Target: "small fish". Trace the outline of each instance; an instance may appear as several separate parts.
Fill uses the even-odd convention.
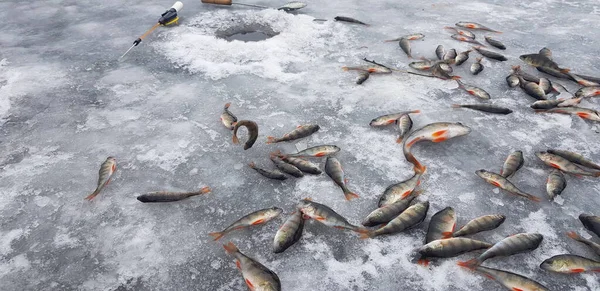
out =
[[[570,93],[566,87],[565,89],[565,86],[559,83],[553,82],[552,85],[554,91],[560,93],[558,94],[566,93]]]
[[[600,170],[600,165],[594,163],[588,160],[582,155],[574,152],[563,150],[552,149],[548,149],[547,152],[556,155],[560,156],[572,162],[585,167],[593,169]]]
[[[600,237],[600,216],[595,216],[586,214],[582,214],[579,216],[579,220],[581,221],[585,228],[592,232],[597,236]]]
[[[417,62],[413,62],[409,63],[409,67],[410,67],[417,70],[430,70],[431,68],[439,63],[439,61],[415,61]]]
[[[558,99],[556,100],[539,100],[535,102],[531,105],[529,106],[533,109],[549,109],[557,107],[560,104],[566,100],[562,99]]]
[[[94,192],[86,197],[85,200],[90,200],[94,199],[109,182],[116,170],[116,159],[113,157],[108,157],[101,165],[99,172],[99,178],[97,183],[97,187]]]
[[[521,69],[521,67],[517,65],[518,66],[512,66],[512,70],[513,74],[520,76],[524,79],[530,82],[533,82],[537,84],[540,82],[540,78],[534,75],[528,73]]]
[[[411,40],[419,40],[424,38],[425,36],[424,34],[420,33],[417,33],[408,35],[398,38],[389,40],[385,40],[385,42],[392,42],[399,41],[404,38],[404,39]]]
[[[552,59],[552,52],[549,48],[546,47],[542,48],[539,52],[539,54],[544,56],[549,59]]]
[[[276,273],[275,273],[257,261],[252,258],[247,256],[239,251],[239,249],[231,241],[223,246],[227,253],[233,256],[236,260],[236,265],[241,272],[245,282],[251,291],[281,291],[281,285],[280,280]]]
[[[567,69],[561,68],[552,60],[543,55],[539,54],[524,54],[526,55],[521,55],[519,58],[526,63],[537,68],[537,67],[541,67],[553,69],[560,71],[560,72],[565,74],[569,72],[571,70]]]
[[[600,77],[596,77],[588,76],[580,74],[578,74],[576,75],[584,79],[594,82],[600,83]]]
[[[392,70],[389,68],[379,65],[369,65],[367,66],[353,67],[349,67],[345,66],[341,68],[345,71],[350,71],[352,70],[362,72],[367,72],[371,74],[391,74]]]
[[[297,153],[293,154],[284,155],[284,157],[323,157],[332,155],[342,150],[338,147],[334,145],[319,145],[321,146],[316,146],[308,148]]]
[[[506,178],[508,178],[515,174],[524,164],[524,160],[522,151],[516,151],[509,154],[509,155],[506,159],[500,172],[500,175]]]
[[[464,36],[457,34],[453,34],[455,35],[451,35],[451,38],[458,40],[462,42],[472,43],[477,45],[484,46],[483,44],[476,40],[475,39]]]
[[[482,216],[474,219],[470,221],[466,224],[460,229],[453,234],[454,237],[457,237],[470,235],[485,231],[492,230],[498,227],[505,221],[506,217],[503,215],[485,215],[487,216]]]
[[[473,63],[470,68],[470,72],[474,75],[478,75],[480,72],[484,70],[484,66],[481,63],[482,59],[481,57],[477,58],[476,57],[476,62]]]
[[[435,51],[436,55],[439,60],[443,60],[445,53],[445,49],[443,45],[438,45]]]
[[[411,195],[405,199],[396,201],[394,203],[382,206],[373,211],[365,218],[361,224],[368,227],[387,223],[396,217],[410,206],[411,202],[419,195]]]
[[[231,103],[226,103],[224,107],[223,113],[221,114],[220,119],[222,123],[227,129],[232,130],[233,130],[238,120],[236,116],[232,114],[229,110]]]
[[[501,42],[489,36],[485,36],[484,39],[485,37],[486,42],[494,47],[499,48],[497,49],[505,50],[506,48],[506,46]]]
[[[560,156],[546,152],[537,152],[535,155],[547,165],[553,168],[559,169],[565,173],[573,174],[574,175],[587,176],[600,177],[600,172],[590,172],[583,169],[579,167],[575,164],[564,158]]]
[[[344,177],[344,173],[340,162],[334,157],[329,156],[326,160],[325,169],[326,174],[342,189],[346,200],[351,200],[355,198],[359,198],[359,196],[347,188],[346,181]]]
[[[482,99],[490,99],[490,95],[484,90],[480,88],[473,86],[465,84],[461,81],[459,80],[455,80],[458,84],[459,88],[463,89],[464,90],[471,95],[478,97]]]
[[[449,74],[453,72],[453,71],[452,67],[448,64],[441,62],[442,63],[438,63],[437,65],[440,69]],[[448,79],[448,77],[444,76],[444,79]]]
[[[341,16],[336,16],[334,19],[334,20],[339,21],[353,23],[359,24],[367,26],[371,26],[370,25],[355,19],[349,17]]]
[[[550,258],[541,263],[540,267],[541,269],[553,272],[560,273],[570,274],[588,272],[600,272],[600,262],[576,255],[568,254],[564,254],[560,255],[557,255]]]
[[[239,219],[220,232],[214,232],[209,234],[215,241],[220,239],[225,235],[232,231],[246,228],[250,226],[263,224],[271,220],[281,214],[283,210],[277,207],[272,207],[270,208],[262,209],[251,213]]]
[[[586,245],[595,252],[597,256],[600,256],[600,244],[588,239],[586,239],[580,236],[576,233],[572,231],[567,233],[568,236],[576,241],[580,242]]]
[[[356,84],[360,85],[366,81],[370,76],[370,72],[364,72],[364,71],[359,73],[359,76],[356,81]]]
[[[308,161],[299,158],[289,157],[285,157],[279,156],[283,159],[282,160],[289,164],[293,165],[305,173],[318,175],[322,173],[318,166]]]
[[[303,177],[304,175],[302,171],[293,165],[289,164],[284,161],[279,157],[274,154],[271,154],[270,158],[277,168],[283,172],[288,174],[297,178]]]
[[[272,136],[267,136],[267,144],[277,143],[287,141],[291,141],[310,136],[311,135],[316,132],[320,129],[319,125],[314,125],[310,124],[308,125],[301,125],[292,131],[283,135],[284,136],[280,138],[276,138]]]
[[[473,33],[467,30],[459,29],[455,27],[452,27],[446,26],[445,29],[454,30],[456,33],[457,34],[470,38],[474,39],[477,37]]]
[[[438,63],[432,67],[432,76],[443,80],[456,80],[461,78],[459,76],[455,76],[449,75],[448,71],[449,65],[446,63]],[[445,67],[446,69],[443,68]]]
[[[557,195],[560,195],[565,188],[566,188],[567,184],[564,174],[559,170],[557,169],[553,169],[546,181],[546,190],[549,197],[552,201]]]
[[[463,104],[465,105],[458,104],[454,104],[453,103],[452,108],[466,108],[484,112],[495,114],[500,114],[505,115],[514,112],[510,109],[489,104]]]
[[[538,248],[543,239],[543,235],[536,233],[520,233],[508,237],[495,244],[478,257],[474,259],[464,262],[459,262],[458,265],[473,268],[480,265],[488,259],[496,257],[504,257],[526,252],[532,251]]]
[[[585,87],[580,89],[575,93],[575,97],[580,97],[587,98],[591,97],[600,96],[600,87]]]
[[[473,48],[483,56],[490,59],[501,61],[506,61],[508,60],[504,55],[491,51],[484,49],[480,47],[475,47]]]
[[[234,127],[233,138],[233,143],[238,145],[239,141],[239,140],[237,136],[237,132],[239,128],[243,126],[247,128],[249,134],[249,138],[244,145],[244,150],[251,148],[256,141],[258,137],[258,126],[255,122],[247,120],[240,120],[242,121],[238,121]]]
[[[443,57],[443,61],[449,64],[453,64],[456,61],[457,53],[455,49],[451,49],[447,51],[446,52]]]
[[[407,180],[388,186],[380,198],[378,203],[378,207],[382,207],[390,205],[399,201],[407,199],[413,194],[416,187],[420,185],[420,179],[424,172],[416,172],[413,176]]]
[[[514,74],[510,74],[510,75],[506,77],[506,81],[509,87],[513,88],[519,85],[519,78],[518,76]]]
[[[410,42],[409,40],[405,38],[401,38],[399,42],[399,45],[400,47],[405,53],[409,58],[412,58],[411,51],[411,47]]]
[[[524,192],[520,190],[513,184],[505,178],[498,174],[481,169],[481,170],[476,171],[476,174],[490,184],[495,186],[512,194],[526,198],[532,201],[537,202],[541,201],[541,199],[533,195]]]
[[[537,70],[544,73],[554,77],[563,79],[572,80],[572,79],[569,75],[565,73],[568,69],[558,69],[540,66],[535,68]]]
[[[384,226],[376,230],[362,233],[360,235],[361,239],[371,238],[382,235],[389,234],[395,234],[404,231],[413,227],[419,224],[425,220],[429,207],[429,202],[425,201],[416,204],[409,207],[395,218],[388,223]]]
[[[454,257],[469,252],[489,248],[493,245],[482,241],[459,237],[433,241],[419,248],[417,252],[420,254],[419,264],[424,265],[428,264],[427,258],[437,257],[438,258],[445,258]]]
[[[577,97],[575,98],[571,98],[563,100],[562,102],[558,104],[558,107],[576,107],[583,99],[583,97]]]
[[[600,121],[600,112],[591,109],[578,107],[563,107],[559,108],[554,108],[546,110],[536,110],[537,113],[556,113],[563,114],[576,115],[581,118],[596,122]]]
[[[544,90],[537,84],[533,82],[526,81],[525,79],[518,75],[520,87],[524,90],[523,91],[526,93],[530,96],[538,100],[546,100],[546,95]]]
[[[249,163],[249,167],[253,169],[265,177],[270,178],[268,179],[282,180],[286,180],[287,176],[282,172],[278,170],[268,170],[261,168],[257,167],[254,162],[250,162],[252,163]]]
[[[409,133],[412,128],[413,123],[411,118],[409,114],[405,114],[399,117],[396,121],[396,123],[398,127],[399,132],[399,136],[397,140],[395,141],[398,143],[402,143],[404,137]]]
[[[426,239],[425,243],[429,243],[436,240],[442,239],[446,239],[451,238],[456,226],[456,215],[454,209],[451,207],[447,207],[434,214],[431,218],[427,232]]]
[[[362,227],[356,226],[351,224],[343,217],[327,206],[322,204],[311,201],[307,199],[302,199],[297,206],[298,208],[303,214],[305,218],[311,218],[327,226],[340,229],[344,229],[349,230],[360,233],[368,232],[368,230]]]
[[[301,9],[307,6],[307,4],[303,2],[297,1],[291,1],[293,2],[288,2],[288,3],[278,8],[278,10],[282,10],[286,12],[288,12]]]
[[[550,291],[545,286],[533,280],[528,278],[511,272],[494,269],[481,266],[478,266],[472,270],[474,270],[488,278],[494,280],[505,287],[509,290],[514,291]]]
[[[461,65],[468,60],[469,56],[469,53],[473,50],[469,50],[459,53],[455,59],[455,65],[459,66],[460,65]]]
[[[596,82],[590,81],[580,77],[580,76],[573,74],[569,73],[566,75],[568,75],[579,84],[585,87],[598,87],[599,90],[600,88],[600,84]]]
[[[415,114],[420,113],[420,110],[413,110],[411,111],[407,111],[390,114],[383,115],[375,118],[370,121],[369,125],[373,127],[380,127],[390,125],[394,123],[402,116],[406,114],[412,113]]]
[[[273,253],[281,253],[283,252],[294,244],[301,238],[304,226],[304,220],[300,211],[294,211],[288,218],[278,230],[275,235],[273,243]]]
[[[539,80],[538,85],[543,91],[544,89],[544,93],[547,94],[551,93],[553,89],[552,85],[549,79],[545,78],[540,78],[540,82]]]
[[[493,32],[498,33],[502,33],[502,32],[495,30],[489,28],[483,25],[473,22],[466,22],[462,21],[455,24],[456,26],[465,28],[473,30],[481,30]]]
[[[209,193],[212,190],[208,187],[204,187],[198,191],[192,192],[168,192],[164,191],[160,192],[153,192],[141,195],[137,197],[137,200],[144,203],[155,202],[170,202],[179,201],[190,197]]]

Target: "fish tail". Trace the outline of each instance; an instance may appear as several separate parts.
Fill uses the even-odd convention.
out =
[[[412,111],[408,112],[410,113],[417,114],[421,113],[421,110],[414,110]]]
[[[224,109],[228,109],[230,107],[231,103],[229,102],[224,105]]]
[[[343,69],[341,70],[346,71],[348,71],[352,68],[345,66],[341,68]]]
[[[541,199],[539,197],[532,195],[528,194],[527,196],[527,200],[528,199],[535,202],[541,202]]]
[[[451,107],[454,108],[461,108],[461,105],[457,104],[452,104]]]
[[[369,231],[370,232],[359,233],[359,238],[362,239],[366,239],[371,238],[373,237],[371,232]]]
[[[478,260],[476,259],[471,259],[473,260],[465,261],[461,261],[457,263],[457,265],[470,269],[475,269],[479,264]]]
[[[384,42],[394,42],[398,40],[395,39],[391,39],[393,40],[384,40]]]
[[[459,76],[451,76],[452,81],[453,80],[458,80],[462,78]]]
[[[204,187],[202,188],[201,188],[199,192],[201,193],[199,194],[205,194],[211,192],[211,188],[209,187]]]
[[[254,162],[250,162],[248,165],[249,167],[254,169],[256,165],[255,164]]]
[[[280,150],[276,150],[276,151],[270,153],[270,155],[279,156],[277,157],[282,157],[284,156],[281,152]]]
[[[597,172],[592,175],[595,177],[600,177],[600,172]]]
[[[419,162],[416,158],[415,156],[410,153],[406,156],[406,157],[408,161],[414,165],[414,169],[415,173],[424,173],[426,169],[426,167]]]
[[[533,111],[536,113],[542,113],[546,111],[546,110],[541,109],[537,109]]]
[[[216,241],[223,237],[226,234],[223,232],[213,232],[208,234],[213,238],[214,241]]]
[[[396,141],[396,143],[401,144],[403,141],[403,137],[398,137]]]
[[[101,189],[99,188],[97,189],[91,194],[84,198],[86,200],[90,201],[94,199],[100,192]]]
[[[571,70],[567,68],[564,68],[560,69],[560,72],[566,74],[568,74],[570,71]]]
[[[238,137],[234,134],[232,137],[232,141],[234,144],[238,144],[239,142],[239,141]]]
[[[276,138],[272,136],[267,136],[267,142],[265,143],[270,144],[275,143]]]
[[[239,250],[236,245],[231,242],[227,242],[229,243],[223,245],[224,248],[228,254],[230,254],[238,252]]]
[[[426,259],[419,259],[417,262],[417,264],[422,266],[427,267],[429,265],[430,261]]]
[[[355,193],[353,193],[349,191],[345,192],[344,191],[345,199],[349,201],[356,198],[360,198],[358,197],[360,196]]]
[[[567,236],[575,240],[579,241],[581,238],[577,233],[573,231],[569,231],[568,233],[567,231]]]

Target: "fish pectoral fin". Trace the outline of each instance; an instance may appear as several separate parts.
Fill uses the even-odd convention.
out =
[[[251,291],[254,291],[255,289],[254,285],[252,283],[249,279],[245,279],[245,281],[248,287]]]
[[[498,182],[496,181],[492,181],[489,183],[497,187],[501,187],[501,184]]]
[[[264,223],[265,223],[265,219],[259,219],[255,221],[251,224],[254,225],[258,225]]]
[[[439,137],[444,135],[449,131],[447,130],[438,130],[440,131],[433,132],[432,135],[434,137]]]
[[[573,273],[581,273],[585,271],[585,269],[581,268],[573,268],[575,269],[570,269],[570,272]]]

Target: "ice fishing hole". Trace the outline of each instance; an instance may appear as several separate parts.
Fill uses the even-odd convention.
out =
[[[247,25],[239,27],[233,27],[223,30],[216,32],[216,36],[224,39],[228,41],[238,40],[245,42],[256,42],[265,40],[275,36],[280,33],[274,31],[271,27],[263,25],[256,24],[254,25]]]

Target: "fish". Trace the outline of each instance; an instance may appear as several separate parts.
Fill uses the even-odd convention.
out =
[[[305,219],[310,218],[315,220],[327,226],[340,229],[350,230],[359,233],[369,232],[366,228],[350,224],[346,219],[327,206],[307,199],[302,199],[297,206],[299,210],[303,213]]]
[[[539,100],[535,102],[531,105],[529,106],[533,109],[549,109],[557,107],[557,106],[563,102],[564,102],[564,99],[558,99],[554,100]]]
[[[314,146],[298,152],[298,153],[285,155],[282,157],[323,157],[332,155],[340,151],[341,150],[338,146],[332,145],[322,145],[318,146]]]
[[[282,172],[278,170],[267,170],[256,166],[254,162],[249,162],[249,167],[253,169],[265,177],[270,178],[268,179],[282,180],[286,180],[287,176]]]
[[[521,67],[517,65],[518,66],[512,66],[512,71],[514,75],[520,76],[524,79],[530,82],[533,82],[537,84],[540,82],[540,78],[534,75],[528,73],[521,69]]]
[[[592,232],[597,236],[600,237],[600,216],[597,216],[585,214],[581,214],[579,217],[580,222],[581,221],[585,228]]]
[[[455,49],[451,49],[447,51],[446,52],[443,57],[443,61],[449,64],[453,64],[455,62],[457,55],[457,53]]]
[[[568,69],[558,69],[540,66],[535,68],[537,69],[536,70],[557,78],[572,80],[572,79],[569,75],[565,73]]]
[[[399,136],[396,141],[398,143],[402,143],[404,137],[409,133],[412,128],[413,124],[412,119],[411,119],[409,114],[405,114],[399,117],[396,121],[399,133]]]
[[[411,202],[419,195],[411,195],[405,199],[399,200],[393,203],[386,205],[380,207],[373,211],[363,220],[361,224],[368,227],[387,223],[396,217],[410,206]]]
[[[454,104],[453,103],[452,108],[466,108],[484,112],[496,114],[500,114],[505,115],[514,112],[510,109],[489,104]]]
[[[477,60],[472,64],[470,68],[470,72],[474,75],[478,75],[480,72],[484,70],[484,66],[481,64],[482,58],[480,57],[475,59]]]
[[[533,82],[526,81],[525,79],[518,75],[520,87],[524,90],[523,91],[526,93],[530,96],[538,100],[547,100],[546,95],[544,90],[537,84]]]
[[[457,55],[455,59],[455,65],[459,66],[460,65],[467,61],[469,57],[469,53],[473,50],[468,50],[463,52],[462,52]]]
[[[510,75],[506,77],[506,81],[509,87],[513,88],[519,85],[520,83],[519,78],[518,76],[514,74],[510,74]]]
[[[278,8],[278,10],[282,10],[286,12],[288,12],[301,9],[307,6],[307,4],[303,2],[297,1],[292,1]]]
[[[439,60],[443,60],[445,53],[445,49],[443,45],[438,45],[435,51],[436,55]]]
[[[506,159],[500,172],[500,175],[503,177],[508,178],[514,175],[524,164],[524,160],[522,151],[516,151],[509,154],[509,155]]]
[[[364,71],[359,73],[359,76],[356,81],[356,84],[360,85],[366,81],[370,76],[370,72],[364,72]]]
[[[417,70],[430,70],[431,68],[439,63],[439,61],[415,61],[417,62],[413,62],[409,63],[409,67],[410,67]]]
[[[284,211],[280,208],[274,207],[258,210],[246,215],[241,218],[237,220],[222,231],[209,233],[210,236],[216,241],[232,231],[237,230],[243,229],[255,225],[260,225],[265,223],[275,218],[280,215]]]
[[[457,34],[474,39],[476,38],[475,34],[467,30],[459,29],[455,27],[446,26],[445,29],[454,30],[456,33]]]
[[[484,39],[485,37],[486,42],[494,47],[495,47],[499,49],[504,50],[506,49],[506,46],[501,42],[489,36],[485,36]]]
[[[411,51],[411,47],[410,42],[409,40],[405,38],[401,38],[399,42],[399,45],[400,47],[405,53],[409,58],[412,58]]]
[[[541,269],[552,272],[570,274],[588,272],[600,272],[600,262],[576,255],[568,254],[563,254],[561,255],[557,255],[543,261],[540,266]]]
[[[117,168],[116,167],[116,158],[109,156],[101,165],[99,172],[99,176],[96,188],[92,194],[88,195],[85,199],[90,201],[93,200],[110,181]]]
[[[535,155],[547,165],[553,168],[559,169],[565,173],[573,174],[574,175],[585,176],[600,177],[600,172],[590,172],[583,169],[566,159],[560,156],[546,152],[537,152]]]
[[[158,192],[153,192],[141,195],[137,197],[137,200],[144,203],[157,202],[171,202],[183,200],[195,196],[209,193],[212,190],[208,187],[202,187],[199,191],[191,192],[168,192],[164,191]]]
[[[224,109],[220,117],[220,119],[222,123],[227,129],[232,130],[233,130],[238,120],[236,116],[228,110],[231,104],[232,103],[227,103],[224,105]]]
[[[549,59],[552,59],[552,52],[549,48],[546,47],[542,48],[539,52],[539,54],[544,56]]]
[[[453,237],[458,237],[470,235],[485,231],[492,230],[500,226],[505,220],[507,216],[501,215],[485,215],[487,216],[482,216],[474,219],[470,221],[466,224],[460,229],[453,234]]]
[[[424,38],[425,36],[424,34],[420,33],[413,33],[415,34],[411,34],[398,38],[389,40],[385,40],[385,42],[392,42],[399,41],[404,38],[404,39],[411,40],[419,40]]]
[[[554,108],[546,110],[536,110],[537,113],[558,113],[563,114],[576,115],[583,119],[586,119],[592,121],[596,121],[596,122],[600,121],[600,112],[591,109],[578,107],[562,107],[560,108]]]
[[[428,258],[436,257],[439,258],[445,258],[454,257],[469,252],[489,248],[493,246],[487,242],[466,238],[459,237],[457,238],[452,238],[433,241],[419,248],[417,251],[421,258],[419,259],[418,263],[422,265],[428,265]]]
[[[552,201],[557,195],[560,195],[566,187],[567,186],[567,182],[564,175],[561,171],[557,169],[553,169],[549,175],[546,182],[546,190],[549,197]]]
[[[236,245],[230,242],[223,246],[226,251],[226,253],[232,255],[236,260],[236,265],[241,272],[246,284],[251,291],[281,291],[281,285],[280,280],[276,273],[275,273],[254,259],[240,252]]]
[[[412,132],[404,141],[403,150],[406,159],[415,166],[415,171],[421,172],[421,173],[425,171],[425,167],[421,164],[418,161],[410,151],[413,145],[421,141],[431,141],[436,143],[445,141],[457,137],[466,135],[470,133],[471,129],[459,122],[454,123],[446,122],[438,122],[436,123],[432,123]]]
[[[488,249],[477,258],[464,262],[459,262],[458,265],[465,267],[473,268],[480,265],[487,260],[496,257],[504,257],[526,252],[532,251],[538,248],[544,237],[538,233],[520,233],[507,237],[495,244],[490,248]]]
[[[493,32],[498,33],[502,33],[502,32],[495,30],[489,28],[485,26],[478,23],[472,22],[466,22],[462,21],[455,24],[456,26],[465,28],[473,30],[481,30]]]
[[[551,93],[553,89],[551,82],[546,78],[540,78],[540,82],[539,80],[538,85],[543,91],[544,89],[544,93],[547,94]]]
[[[600,170],[600,165],[599,165],[588,160],[582,155],[577,153],[565,150],[552,149],[548,149],[547,152],[556,155],[560,156],[572,162],[585,167],[593,169]]]
[[[587,98],[591,97],[600,96],[600,87],[596,86],[597,87],[586,87],[582,88],[575,92],[575,97],[580,97]]]
[[[526,198],[532,201],[537,202],[541,201],[541,199],[533,195],[524,192],[519,189],[513,184],[505,178],[498,174],[481,169],[475,172],[476,174],[490,184],[495,186],[512,194]]]
[[[463,89],[464,90],[471,95],[478,97],[482,99],[490,99],[490,95],[484,90],[480,88],[473,86],[465,84],[461,81],[459,80],[455,80],[458,84],[459,88]]]
[[[437,64],[432,67],[432,76],[443,80],[451,80],[449,79],[456,80],[461,78],[459,76],[455,76],[449,75],[449,74],[447,70],[449,66],[445,63],[441,64]],[[446,71],[441,65],[445,65]]]
[[[346,200],[351,200],[360,197],[355,193],[348,189],[346,184],[346,180],[344,177],[344,173],[339,160],[334,157],[329,156],[326,160],[325,167],[325,172],[343,191]]]
[[[290,157],[284,157],[280,155],[280,153],[277,154],[282,158],[282,160],[289,164],[293,165],[302,171],[302,172],[310,174],[318,175],[322,173],[318,166],[308,161],[304,160],[300,158]]]
[[[521,60],[528,64],[537,68],[540,67],[554,69],[566,74],[571,70],[569,69],[561,68],[552,60],[543,55],[539,54],[524,54],[519,57]]]
[[[390,125],[396,122],[401,116],[412,113],[415,114],[420,113],[420,110],[410,110],[412,111],[407,111],[389,114],[383,115],[375,118],[370,121],[369,125],[373,127],[380,127]]]
[[[336,16],[334,19],[335,21],[339,21],[352,23],[359,24],[367,26],[371,26],[370,25],[355,19],[349,17],[341,16]]]
[[[292,213],[276,232],[273,243],[273,253],[281,253],[296,243],[301,237],[303,232],[304,224],[304,220],[300,211],[296,211]]]
[[[558,104],[558,107],[575,107],[582,101],[583,97],[577,97],[575,98],[571,98],[563,100],[562,102]]]
[[[481,274],[490,279],[494,280],[508,289],[506,290],[517,291],[549,291],[549,289],[543,285],[533,280],[518,274],[506,271],[484,267],[482,266],[478,266],[472,270]]]
[[[378,202],[378,207],[382,207],[390,205],[398,201],[404,200],[409,198],[413,194],[416,187],[420,185],[420,180],[424,172],[415,172],[415,174],[410,178],[404,181],[388,186],[384,191]]]
[[[307,124],[309,125],[301,125],[297,126],[297,128],[290,132],[285,134],[280,138],[276,138],[272,136],[267,136],[267,144],[277,143],[282,142],[291,141],[310,136],[321,129],[319,125]]]
[[[600,244],[593,241],[589,239],[586,239],[577,234],[576,232],[571,231],[567,233],[568,236],[574,240],[582,243],[586,245],[598,256],[600,256]]]
[[[491,59],[499,61],[506,61],[508,60],[504,55],[491,51],[484,49],[480,47],[472,47],[483,56],[489,59]]]
[[[367,72],[370,74],[388,74],[392,73],[392,70],[386,67],[369,65],[369,66],[350,67],[346,66],[345,66],[341,68],[345,71],[352,71]]]
[[[425,201],[413,205],[409,207],[395,218],[385,225],[384,226],[373,231],[364,232],[359,235],[361,239],[371,238],[382,235],[391,234],[395,234],[404,231],[413,227],[419,224],[425,220],[429,207],[429,202]]]
[[[238,121],[234,127],[233,136],[233,143],[238,145],[239,141],[239,140],[237,136],[237,132],[239,128],[243,126],[247,128],[249,134],[249,138],[244,145],[244,150],[251,148],[256,141],[258,137],[258,126],[255,122],[247,120],[240,120],[242,121]]]
[[[438,63],[437,65],[440,69],[449,74],[453,72],[451,65],[441,62],[442,63]],[[444,76],[444,79],[446,79],[449,77]]]
[[[456,226],[456,215],[454,209],[451,207],[447,207],[432,215],[427,232],[426,237],[425,243],[429,243],[436,240],[442,239],[446,239],[451,238]]]
[[[481,46],[485,46],[483,44],[476,40],[472,38],[457,34],[453,34],[455,35],[451,35],[451,38],[458,40],[462,42],[466,42],[476,44]]]
[[[600,83],[600,77],[596,77],[588,76],[580,74],[578,74],[576,75],[587,80],[595,82]]]
[[[294,177],[299,178],[304,176],[303,172],[295,166],[285,162],[281,158],[274,154],[271,154],[270,157],[271,160],[279,170],[290,175]]]
[[[585,87],[598,87],[600,90],[600,84],[597,82],[590,81],[580,77],[580,76],[574,74],[568,73],[567,73],[574,81],[581,85]]]

